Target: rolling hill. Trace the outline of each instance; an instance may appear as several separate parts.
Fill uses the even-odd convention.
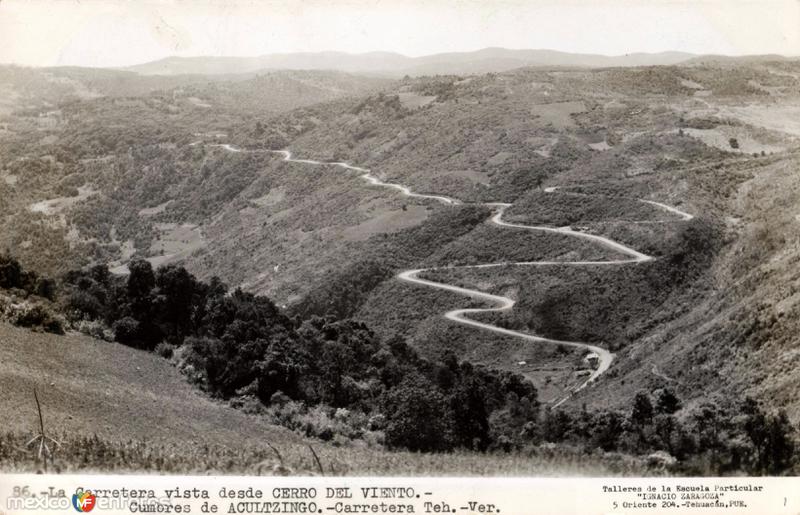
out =
[[[239,103],[240,110],[278,112],[346,96],[363,94],[376,89],[389,81],[377,79],[370,79],[329,71],[283,71],[268,70],[258,73],[254,70],[222,74],[204,74],[196,72],[162,75],[145,75],[130,71],[74,67],[33,68],[11,65],[0,65],[0,91],[5,92],[0,102],[0,114],[30,111],[56,111],[57,106],[75,102],[103,98],[145,97],[149,95],[169,95],[174,99],[183,98],[196,109],[211,107],[203,98],[229,103],[228,107],[234,107]]]

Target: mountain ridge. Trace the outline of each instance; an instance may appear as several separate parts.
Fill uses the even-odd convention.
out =
[[[168,75],[192,73],[214,74],[240,73],[271,69],[330,69],[355,73],[371,73],[390,76],[421,75],[440,73],[476,73],[499,72],[525,66],[585,67],[590,68],[624,66],[661,65],[677,64],[699,56],[681,52],[635,53],[613,56],[564,52],[546,49],[511,49],[491,47],[473,51],[440,53],[415,57],[411,57],[392,52],[371,52],[354,54],[343,52],[315,52],[279,53],[248,57],[230,56],[198,56],[186,57],[170,56],[159,60],[121,68],[145,75]]]

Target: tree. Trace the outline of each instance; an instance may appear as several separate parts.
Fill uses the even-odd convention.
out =
[[[638,392],[635,397],[634,400],[630,418],[633,423],[639,426],[643,426],[649,424],[652,420],[654,413],[653,407],[649,395],[645,392]]]
[[[739,143],[737,139],[738,138],[730,138],[729,140],[729,144],[732,149],[739,149]]]
[[[162,337],[161,331],[157,324],[157,318],[154,307],[153,291],[155,284],[155,276],[151,264],[143,259],[133,260],[129,265],[130,274],[126,284],[126,290],[130,316],[138,322],[137,341],[136,345],[146,349],[152,350]]]
[[[107,265],[103,264],[99,264],[91,267],[89,271],[89,274],[93,280],[102,285],[108,287],[111,282],[111,275]]]
[[[0,254],[0,287],[9,289],[20,287],[22,278],[22,268],[18,261],[6,254]]]
[[[194,276],[187,272],[185,268],[172,265],[160,268],[157,272],[155,279],[156,290],[155,300],[157,307],[158,320],[168,338],[175,344],[180,344],[185,336],[191,332],[193,314],[198,301],[197,295],[199,291],[198,285]]]
[[[257,365],[257,370],[259,374],[259,388],[258,395],[264,401],[268,400],[276,391],[281,391],[293,398],[302,398],[302,393],[299,386],[299,380],[308,373],[310,358],[303,347],[285,333],[272,334],[271,340],[260,361]]]
[[[664,388],[656,391],[656,402],[655,411],[659,414],[672,414],[681,409],[681,402],[670,388]]]
[[[572,417],[567,413],[559,409],[545,411],[544,420],[542,426],[542,437],[544,441],[555,443],[565,440],[568,436],[574,424]]]
[[[75,289],[65,298],[65,307],[70,318],[79,319],[98,319],[103,310],[103,306],[96,297],[84,290],[80,289]]]
[[[606,451],[611,451],[616,450],[619,437],[623,432],[623,417],[613,411],[607,411],[596,414],[593,418],[593,427],[591,433],[592,442],[594,446],[599,447]]]
[[[794,463],[794,457],[795,445],[792,437],[794,430],[788,418],[787,414],[783,409],[777,415],[773,415],[768,418],[767,429],[767,442],[765,446],[764,458],[762,461],[766,462],[765,470],[766,474],[775,475],[786,472]]]
[[[474,450],[485,450],[489,443],[489,428],[488,415],[481,384],[474,376],[470,375],[460,380],[456,386],[449,400],[449,405],[453,415],[455,445]]]
[[[744,403],[742,409],[746,417],[744,424],[744,430],[753,447],[753,454],[751,458],[750,473],[776,475],[784,472],[793,465],[795,448],[792,436],[794,430],[785,411],[781,410],[777,415],[766,415],[752,398],[747,398]]]
[[[727,464],[725,462],[727,446],[731,441],[729,434],[730,418],[725,416],[725,412],[719,405],[712,402],[704,402],[693,411],[691,415],[692,425],[691,429],[696,442],[696,448],[706,455],[707,464],[715,474],[719,474]]]
[[[426,452],[450,450],[453,446],[449,437],[451,417],[445,400],[439,390],[424,378],[408,378],[401,385],[385,394],[383,401],[383,411],[387,419],[385,432],[386,442],[390,447]]]
[[[141,342],[140,325],[138,321],[131,317],[125,317],[113,323],[112,329],[114,333],[116,341],[131,346],[140,346]]]
[[[149,319],[151,313],[152,297],[152,291],[155,285],[155,276],[151,264],[147,261],[141,259],[137,259],[130,262],[128,266],[130,273],[127,282],[127,294],[130,301],[132,316],[136,319],[140,321]]]
[[[47,299],[52,301],[55,300],[57,289],[56,283],[53,279],[40,277],[36,281],[34,293],[39,296]]]

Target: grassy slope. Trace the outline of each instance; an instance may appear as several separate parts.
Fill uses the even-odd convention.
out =
[[[36,422],[36,412],[32,394],[33,386],[37,387],[48,427],[66,432],[95,433],[105,438],[142,439],[175,443],[194,440],[227,445],[235,441],[245,445],[254,444],[263,438],[298,441],[281,431],[205,398],[193,389],[167,361],[153,354],[75,334],[63,336],[36,333],[2,324],[0,328],[0,374],[3,386],[0,396],[0,412],[20,414],[5,420],[4,429],[23,431],[32,429]]]
[[[746,177],[735,189],[718,197],[727,227],[727,244],[721,251],[714,265],[714,288],[710,295],[686,300],[692,307],[685,316],[663,326],[631,356],[631,362],[636,363],[651,349],[655,350],[654,361],[662,372],[675,379],[683,390],[719,388],[723,391],[734,389],[762,398],[775,408],[785,407],[794,421],[800,418],[797,375],[798,313],[800,306],[797,263],[800,259],[800,242],[797,229],[800,210],[800,182],[797,175],[800,156],[797,151],[745,171]],[[706,181],[714,182],[713,174],[707,174]],[[721,170],[718,174],[729,175],[732,170]],[[651,375],[649,381],[659,380]]]

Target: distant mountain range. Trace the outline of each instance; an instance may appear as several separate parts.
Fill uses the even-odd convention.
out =
[[[551,50],[517,50],[498,48],[488,48],[471,52],[444,53],[418,57],[411,57],[389,52],[375,52],[356,54],[332,52],[272,54],[254,57],[171,57],[125,68],[127,70],[147,75],[203,74],[208,75],[243,73],[273,69],[336,70],[354,73],[364,73],[388,76],[483,73],[504,71],[525,66],[558,67],[622,67],[656,65],[671,65],[685,62],[698,56],[683,52],[637,53],[614,56],[569,53]]]

